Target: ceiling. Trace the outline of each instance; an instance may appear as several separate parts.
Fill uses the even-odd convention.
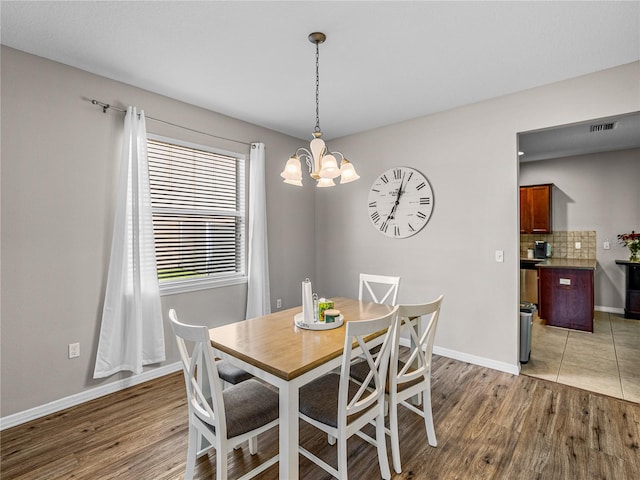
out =
[[[564,157],[636,148],[640,148],[640,111],[634,113],[586,121],[573,124],[554,127],[532,132],[526,132],[519,134],[518,147],[521,153],[520,160],[522,162]]]
[[[546,2],[316,1],[279,2],[275,1],[35,2],[1,1],[1,42],[6,45],[300,138],[310,139],[315,123],[315,47],[306,39],[309,33],[322,30],[328,39],[320,48],[320,120],[325,139],[331,139],[640,60],[640,2]],[[128,99],[97,98],[108,103],[118,101],[125,105]]]

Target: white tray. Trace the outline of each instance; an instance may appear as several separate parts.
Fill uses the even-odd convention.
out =
[[[334,322],[324,323],[326,322],[310,323],[304,323],[303,321],[304,317],[302,311],[294,316],[294,321],[296,326],[300,328],[311,330],[326,330],[338,328],[343,325],[344,321],[343,315],[341,314],[336,318]]]

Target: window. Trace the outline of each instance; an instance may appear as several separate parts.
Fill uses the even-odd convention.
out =
[[[245,265],[245,194],[244,155],[232,153],[170,139],[149,135],[147,145],[151,196],[158,275],[161,291],[166,294],[246,282]]]

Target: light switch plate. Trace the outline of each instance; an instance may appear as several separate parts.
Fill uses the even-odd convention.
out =
[[[575,242],[575,249],[581,249],[581,242]]]
[[[78,343],[72,343],[68,345],[68,358],[75,358],[80,356],[80,344]]]
[[[504,260],[504,252],[501,250],[496,250],[495,253],[495,261],[498,262],[503,262]]]

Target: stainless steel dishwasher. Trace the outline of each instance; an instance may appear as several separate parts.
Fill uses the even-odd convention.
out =
[[[542,261],[537,259],[533,260],[529,259],[522,259],[520,262],[520,303],[528,302],[537,305],[538,303],[538,271],[536,264]]]

